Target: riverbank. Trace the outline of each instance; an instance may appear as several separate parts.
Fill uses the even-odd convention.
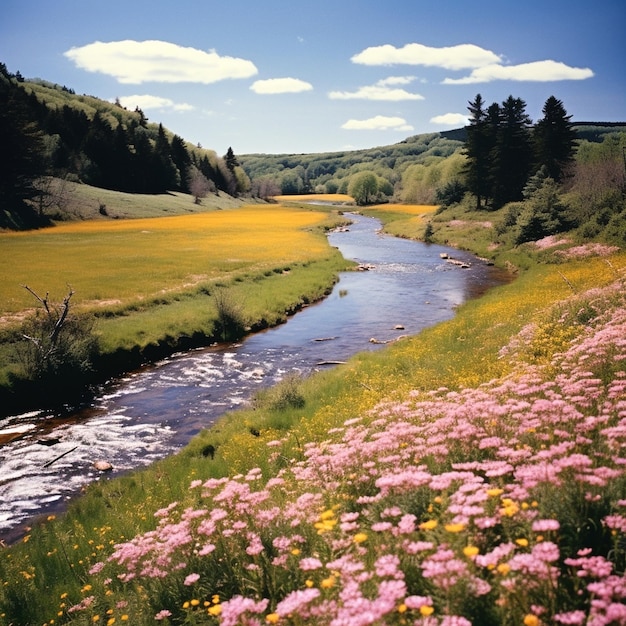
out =
[[[37,232],[1,234],[0,260],[19,269],[0,285],[2,327],[0,331],[0,404],[3,415],[61,404],[84,393],[84,381],[93,384],[181,350],[204,346],[223,339],[216,296],[236,301],[241,327],[249,332],[278,324],[299,309],[326,296],[341,271],[351,266],[326,242],[326,230],[346,222],[336,211],[264,204],[183,216],[115,221],[79,222]],[[72,312],[93,318],[99,348],[91,371],[78,387],[67,384],[33,384],[20,379],[19,345],[24,343],[19,321],[35,311],[36,300],[20,285],[27,285],[40,294],[50,293],[51,302],[61,302],[70,284],[73,291]]]

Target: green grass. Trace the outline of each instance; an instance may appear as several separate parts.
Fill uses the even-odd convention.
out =
[[[95,328],[103,354],[158,345],[175,347],[180,337],[211,337],[215,330],[216,308],[212,295],[217,288],[227,288],[240,305],[244,322],[252,328],[275,324],[302,305],[321,298],[333,285],[338,272],[350,267],[337,250],[329,246],[323,231],[344,219],[328,210],[260,204],[162,217],[77,221],[42,230],[16,233],[0,233],[0,262],[15,269],[0,282],[0,385],[8,383],[10,372],[20,373],[15,358],[15,342],[20,341],[19,323],[39,306],[36,300],[22,285],[27,285],[43,297],[48,292],[51,301],[60,303],[70,288],[74,291],[72,305],[74,312],[96,316]],[[134,197],[133,214],[147,201],[146,197]],[[115,194],[116,201],[125,200],[128,194]],[[170,200],[149,197],[156,202]]]

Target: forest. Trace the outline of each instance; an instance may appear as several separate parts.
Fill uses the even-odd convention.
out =
[[[170,191],[191,193],[197,200],[208,193],[224,192],[233,196],[248,190],[249,182],[231,148],[223,157],[218,157],[215,152],[191,145],[179,136],[171,133],[160,124],[150,123],[140,108],[130,112],[117,103],[109,103],[93,97],[76,95],[72,89],[40,80],[26,81],[18,74],[10,74],[4,65],[0,63],[0,99],[5,103],[0,111],[0,136],[6,161],[0,181],[0,226],[34,226],[45,222],[45,216],[32,208],[46,191],[41,177],[51,176],[122,192],[155,194]]]

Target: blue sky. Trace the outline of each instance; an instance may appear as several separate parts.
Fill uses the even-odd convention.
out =
[[[527,0],[523,1],[399,0],[220,0],[121,0],[3,0],[0,10],[0,60],[13,72],[19,71],[27,78],[39,77],[106,100],[118,99],[131,110],[139,105],[150,120],[163,123],[170,130],[223,156],[230,145],[236,154],[321,152],[373,147],[397,142],[413,135],[463,126],[468,103],[479,92],[487,103],[501,102],[511,95],[525,99],[529,116],[536,121],[547,98],[552,95],[562,100],[568,113],[577,121],[626,121],[626,3],[621,0]]]

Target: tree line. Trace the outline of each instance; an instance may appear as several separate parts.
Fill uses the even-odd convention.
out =
[[[544,178],[549,178],[558,184],[567,176],[574,157],[577,137],[562,102],[553,96],[547,100],[542,110],[543,117],[533,126],[526,112],[526,104],[522,99],[509,96],[502,104],[494,103],[487,107],[479,93],[468,107],[470,117],[464,149],[467,160],[464,170],[466,188],[476,199],[476,209],[498,209],[510,202],[524,199],[524,190],[531,176],[541,172]]]
[[[168,191],[179,191],[192,194],[198,199],[207,193],[223,191],[232,196],[248,190],[249,182],[231,148],[222,159],[210,151],[191,148],[180,136],[167,133],[163,126],[151,124],[139,108],[118,118],[97,110],[91,117],[81,108],[67,104],[53,106],[38,97],[35,91],[28,92],[19,73],[13,75],[0,62],[0,139],[2,143],[2,158],[6,162],[0,174],[0,207],[3,211],[27,213],[28,207],[23,204],[37,194],[37,178],[47,175],[73,179],[95,186],[124,192],[153,194]]]

